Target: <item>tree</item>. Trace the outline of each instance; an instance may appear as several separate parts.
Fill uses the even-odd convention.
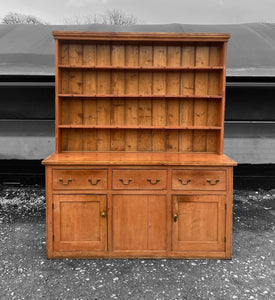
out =
[[[75,16],[71,18],[67,18],[64,20],[65,24],[70,25],[75,24],[79,25],[84,24],[104,24],[119,25],[126,26],[134,24],[137,24],[137,19],[134,15],[128,14],[120,10],[114,9],[113,10],[109,10],[104,13],[106,14],[98,15],[97,14],[91,15],[79,16]]]
[[[114,9],[112,10],[110,12],[110,10],[106,12],[106,14],[101,16],[102,18],[102,23],[104,24],[119,25],[128,26],[126,25],[136,24],[137,22],[137,18],[132,15],[127,14],[119,10]]]
[[[16,13],[17,12],[9,12],[9,13],[5,15],[2,19],[2,23],[5,24],[47,24],[38,18],[32,15]]]

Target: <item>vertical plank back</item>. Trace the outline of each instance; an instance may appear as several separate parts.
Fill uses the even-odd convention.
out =
[[[97,102],[97,116],[98,124],[105,125],[110,125],[111,102],[109,98],[100,98]],[[103,71],[99,71],[97,74],[97,94],[110,95],[111,91],[111,77],[109,72]],[[109,44],[97,44],[97,66],[103,66],[110,65],[111,61],[111,50]],[[110,151],[110,130],[106,129],[97,129],[97,151]]]
[[[83,124],[83,104],[81,99],[71,99],[69,106],[70,123],[72,124],[79,125]],[[69,93],[74,94],[83,94],[83,76],[82,71],[74,70],[69,71]],[[73,129],[69,131],[68,151],[83,151],[83,130],[79,129]],[[83,49],[82,44],[76,43],[70,43],[68,48],[69,52],[69,61],[68,61],[70,65],[82,65],[83,61]]]
[[[157,98],[152,101],[152,125],[166,125],[166,100],[161,98]],[[154,95],[166,95],[166,73],[162,71],[157,72],[153,71],[153,88],[152,90]],[[167,65],[167,46],[162,46],[154,45],[153,48],[153,65],[156,67],[163,67]],[[158,152],[164,152],[166,149],[166,131],[162,130],[153,130],[153,151]]]
[[[179,116],[180,112],[180,105],[181,101],[176,98],[168,98],[166,106],[167,108],[166,115],[167,113],[167,126],[180,126],[180,120]],[[181,91],[180,78],[180,71],[174,71],[167,73],[166,93],[169,97],[169,95],[175,96],[180,95]],[[181,67],[181,46],[167,46],[167,63],[168,67]],[[179,130],[167,130],[166,151],[169,152],[179,152]]]
[[[138,125],[138,98],[131,98],[125,102],[125,125]],[[126,72],[125,83],[125,95],[138,95],[138,91],[139,81],[138,72]],[[139,66],[139,45],[127,45],[125,51],[125,66]],[[138,150],[138,135],[137,130],[133,129],[125,129],[125,151],[133,152]]]
[[[194,101],[192,98],[187,100],[182,100],[180,103],[180,126],[190,126],[194,125],[193,121],[194,117]],[[180,91],[181,95],[194,96],[194,72],[181,72],[181,82]],[[181,65],[184,67],[194,67],[195,63],[195,45],[188,45],[182,46],[181,59]],[[179,140],[179,152],[192,152],[193,150],[192,139],[193,141],[193,131],[181,130]]]
[[[125,125],[125,103],[124,98],[113,98],[111,102],[112,102],[111,113],[111,125]],[[111,94],[114,95],[125,95],[125,75],[123,71],[112,71],[111,89],[112,87]],[[125,151],[125,131],[119,129],[117,130],[111,130],[111,151]],[[125,66],[125,49],[124,45],[111,45],[111,65],[116,66]]]
[[[194,99],[194,126],[205,126],[207,123],[207,101],[204,99]],[[195,95],[208,95],[208,72],[201,71],[197,71],[195,75]],[[201,130],[195,130],[193,138],[193,152],[206,152],[207,148],[207,136],[205,131]],[[196,59],[195,59],[197,67],[204,67],[209,66],[209,46],[196,45],[196,50]]]
[[[152,99],[146,99],[140,98],[138,106],[138,125],[152,125]],[[139,91],[138,91],[140,95],[152,95],[152,72],[148,71],[139,73]],[[152,151],[152,130],[142,130],[142,129],[138,131],[138,151]],[[153,62],[153,47],[149,46],[139,45],[139,66],[152,66]]]

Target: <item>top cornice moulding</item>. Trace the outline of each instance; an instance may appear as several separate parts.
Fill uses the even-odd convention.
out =
[[[55,39],[60,40],[68,40],[66,39],[75,40],[94,40],[98,41],[102,40],[117,41],[153,41],[190,42],[227,42],[230,37],[230,33],[178,33],[156,32],[118,32],[99,32],[77,31],[53,31],[52,33]]]

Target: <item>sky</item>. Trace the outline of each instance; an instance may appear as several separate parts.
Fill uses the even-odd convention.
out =
[[[171,23],[194,24],[226,24],[243,23],[260,22],[275,23],[275,0],[134,0],[136,1],[128,0],[0,0],[1,6],[0,19],[9,12],[14,12],[34,15],[46,22],[53,24],[64,24],[65,20],[72,19],[76,16],[95,15],[93,14],[101,15],[108,10],[117,9],[129,14],[133,15],[138,19],[138,23],[145,24],[166,24]]]

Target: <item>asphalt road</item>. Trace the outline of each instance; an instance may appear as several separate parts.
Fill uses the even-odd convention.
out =
[[[45,238],[46,234],[45,215],[45,204],[44,190],[40,188],[15,189],[1,187],[0,196],[0,299],[140,299],[275,299],[275,191],[234,191],[233,260],[164,260],[122,259],[74,260],[70,259],[58,260],[47,260]]]

